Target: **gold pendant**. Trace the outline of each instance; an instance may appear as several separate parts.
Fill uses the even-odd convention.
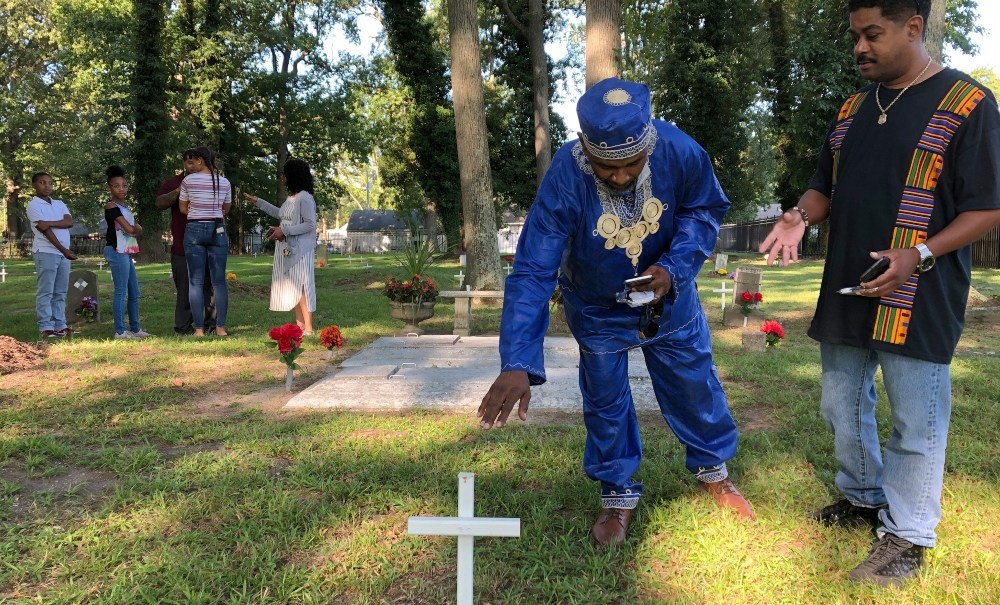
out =
[[[887,116],[884,112],[879,116],[878,120],[878,124],[880,125],[884,125],[887,121]]]

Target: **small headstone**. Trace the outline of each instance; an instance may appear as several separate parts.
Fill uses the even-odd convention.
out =
[[[720,270],[726,270],[728,263],[728,254],[720,253],[716,255],[715,264],[715,269],[717,273]]]
[[[745,328],[742,333],[742,346],[744,350],[750,351],[761,352],[766,349],[766,334],[754,328]]]
[[[459,263],[461,267],[465,267],[467,266],[466,255],[464,254],[460,254],[459,261]]]
[[[79,308],[84,297],[91,297],[95,300],[99,300],[98,273],[84,269],[72,270],[69,277],[69,286],[66,297],[66,314],[68,318],[80,317],[75,311]],[[98,305],[95,321],[100,321],[100,306]]]
[[[325,267],[328,261],[328,249],[326,244],[322,243],[317,245],[315,251],[315,261],[318,266]]]
[[[744,315],[741,300],[743,293],[748,291],[751,296],[761,292],[762,269],[750,267],[741,267],[736,270],[736,275],[733,296],[733,303],[725,308],[723,321],[725,325],[731,327],[744,325],[746,317],[756,320],[762,320],[764,316],[763,312],[756,308],[752,309],[748,317]]]

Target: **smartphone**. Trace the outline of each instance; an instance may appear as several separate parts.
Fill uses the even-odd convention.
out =
[[[859,283],[866,283],[876,278],[887,270],[890,263],[888,258],[883,256],[877,259],[859,278]]]
[[[638,277],[630,278],[625,280],[624,283],[627,288],[632,288],[634,287],[651,283],[653,280],[653,275],[644,275]]]

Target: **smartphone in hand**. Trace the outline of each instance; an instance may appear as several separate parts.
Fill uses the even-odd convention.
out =
[[[628,288],[634,288],[634,287],[651,283],[653,280],[653,275],[644,275],[636,277],[627,279],[624,281],[624,285]]]
[[[890,263],[888,258],[883,256],[877,259],[859,278],[859,283],[866,283],[878,277],[888,269]]]

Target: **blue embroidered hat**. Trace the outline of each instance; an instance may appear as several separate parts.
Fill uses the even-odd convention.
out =
[[[596,157],[608,160],[619,160],[632,157],[647,149],[654,136],[654,129],[651,123],[651,106],[649,88],[643,84],[626,81],[616,78],[607,78],[587,90],[577,103],[577,112],[583,141],[588,151]]]

